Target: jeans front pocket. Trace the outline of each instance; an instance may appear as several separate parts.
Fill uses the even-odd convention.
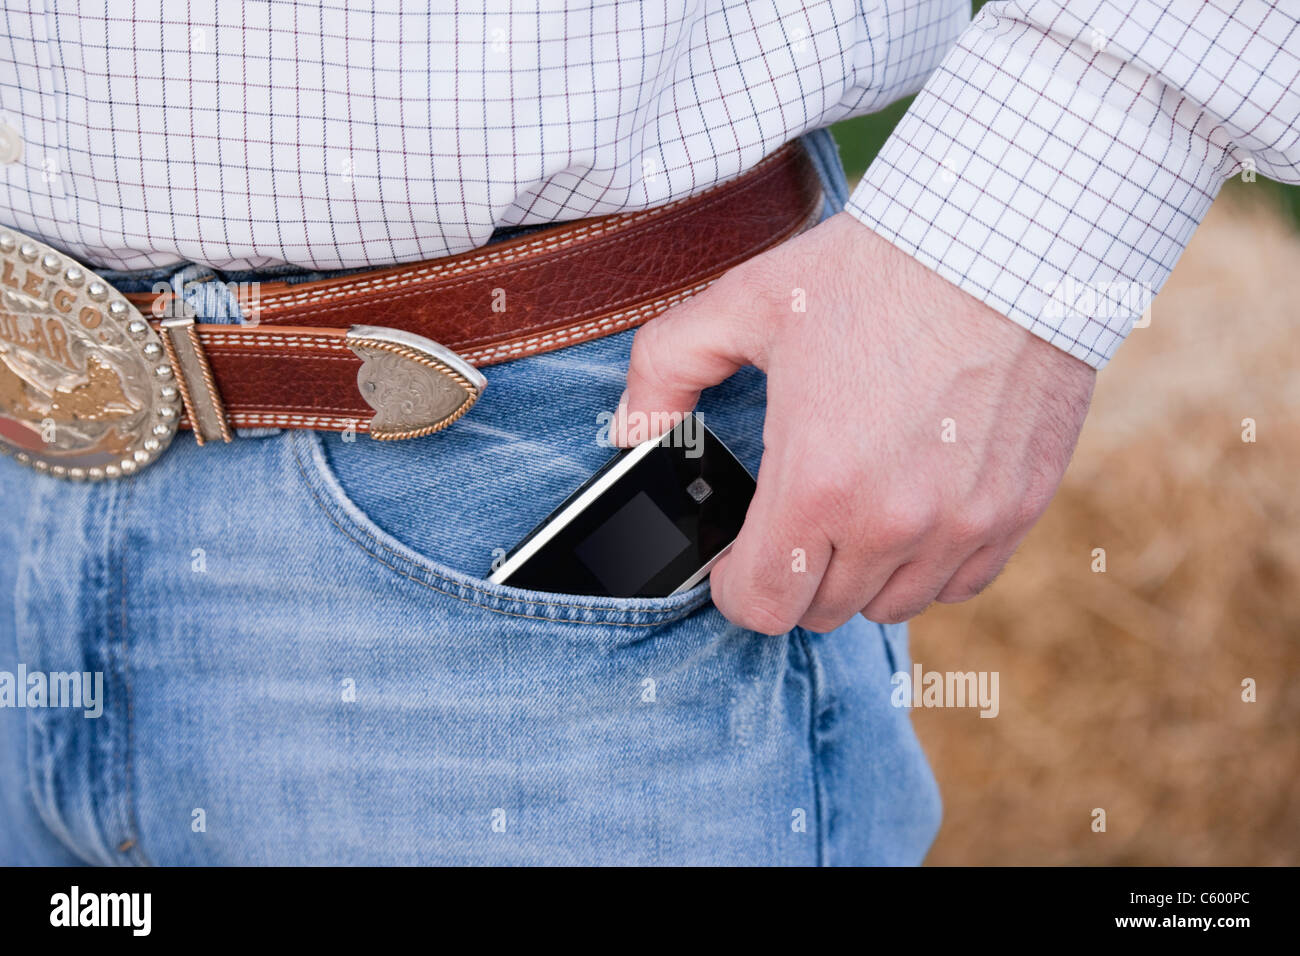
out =
[[[661,598],[622,598],[537,592],[494,583],[467,571],[454,568],[409,546],[358,506],[341,483],[328,458],[325,441],[313,432],[298,432],[284,436],[287,447],[308,494],[334,528],[365,556],[402,578],[433,593],[487,611],[524,620],[601,625],[611,628],[645,628],[664,624],[693,613],[708,603],[707,581],[682,594]],[[427,501],[393,524],[422,522],[456,526],[462,510],[474,511],[473,504],[462,497],[451,496],[451,501]],[[491,552],[485,550],[481,556],[483,563],[491,561]]]

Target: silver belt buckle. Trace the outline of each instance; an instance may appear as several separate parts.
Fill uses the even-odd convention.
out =
[[[94,481],[131,475],[156,460],[174,438],[183,413],[187,413],[197,442],[232,439],[231,430],[191,315],[173,316],[161,321],[161,335],[110,283],[43,243],[16,231],[0,229],[0,449],[24,464],[56,477]],[[375,412],[367,428],[373,439],[392,440],[419,437],[448,427],[469,411],[487,384],[480,372],[452,350],[418,335],[384,327],[352,326],[344,341],[363,362],[357,377],[358,390]]]
[[[8,228],[0,231],[0,448],[25,465],[59,477],[94,481],[131,474],[155,460],[174,438],[181,415],[182,399],[165,344],[139,311],[106,281],[45,244]]]

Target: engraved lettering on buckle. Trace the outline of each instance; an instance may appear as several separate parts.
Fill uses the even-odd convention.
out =
[[[0,449],[41,472],[70,479],[97,480],[131,474],[155,460],[173,439],[180,419],[180,394],[162,342],[143,316],[108,283],[50,247],[13,230],[0,230]]]
[[[358,387],[365,400],[376,411],[369,425],[370,436],[381,441],[420,437],[442,430],[457,421],[475,404],[487,383],[483,375],[455,352],[429,339],[399,330],[367,326],[352,326],[347,333],[345,342],[363,361],[358,377]]]

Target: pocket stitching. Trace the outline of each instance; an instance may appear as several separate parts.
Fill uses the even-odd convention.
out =
[[[581,604],[514,599],[494,594],[478,586],[448,578],[429,565],[415,564],[421,571],[451,587],[475,592],[487,599],[517,604],[588,612],[593,614],[626,613],[649,615],[667,615],[643,622],[597,621],[583,621],[524,613],[493,606],[435,585],[390,562],[367,547],[365,542],[351,532],[356,532],[396,559],[408,563],[414,562],[379,539],[369,530],[349,522],[351,530],[340,523],[320,494],[307,472],[296,442],[292,450],[299,473],[316,505],[335,528],[374,560],[412,582],[449,597],[494,613],[526,619],[590,626],[639,627],[655,627],[681,619],[701,607],[707,600],[707,592],[701,595],[701,599],[672,612],[637,609],[620,610]]]
[[[821,765],[822,749],[817,730],[818,714],[822,689],[817,678],[817,662],[809,633],[805,628],[797,627],[790,633],[798,641],[809,670],[809,711],[808,740],[810,755],[810,771],[813,787],[817,855],[816,862],[818,867],[827,865],[827,836],[825,829],[827,818],[825,807],[827,800]]]

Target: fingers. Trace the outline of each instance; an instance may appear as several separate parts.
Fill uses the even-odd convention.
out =
[[[930,605],[950,577],[957,565],[953,562],[917,561],[908,563],[897,568],[886,584],[862,610],[862,614],[870,620],[884,624],[900,623],[918,615]]]
[[[1021,536],[1016,535],[989,545],[964,545],[951,539],[946,547],[936,549],[933,537],[921,547],[874,555],[836,547],[824,578],[799,625],[813,631],[826,632],[843,624],[860,612],[870,620],[882,623],[899,623],[921,614],[932,602],[958,603],[974,597],[990,585],[1016,548]],[[908,554],[923,554],[928,556],[908,561]]]
[[[784,492],[772,469],[765,465],[760,470],[757,489],[741,531],[729,553],[716,564],[711,575],[713,601],[726,618],[747,629],[770,635],[786,633],[796,625],[813,599],[831,556],[831,543],[820,534],[810,534],[808,524],[799,520],[789,507],[790,496]]]
[[[725,292],[731,285],[725,277],[708,290],[648,322],[637,331],[631,353],[626,388],[610,432],[617,444],[629,445],[653,438],[674,427],[695,405],[702,390],[725,380],[745,365],[755,363],[758,358],[753,327],[759,322],[754,315],[745,323]]]
[[[1018,538],[991,545],[981,546],[963,560],[954,560],[951,553],[942,558],[910,562],[899,567],[880,590],[861,611],[870,620],[885,624],[899,623],[915,617],[936,601],[944,603],[958,603],[974,597],[990,585],[1014,551]]]
[[[713,572],[715,602],[727,618],[752,630],[775,635],[797,625],[824,634],[860,614],[878,623],[900,623],[918,615],[935,601],[961,602],[975,596],[992,582],[1028,528],[1021,522],[1008,526],[989,517],[990,510],[970,505],[932,508],[915,499],[889,508],[873,507],[869,518],[860,517],[860,501],[830,492],[804,478],[809,453],[780,455],[781,443],[774,444],[765,459],[757,493],[732,552]]]
[[[980,548],[960,566],[936,596],[936,600],[942,603],[959,603],[978,595],[991,584],[1010,558],[1019,542],[1018,538]]]
[[[833,552],[825,575],[811,603],[798,623],[802,627],[822,634],[840,626],[861,612],[864,603],[879,592],[890,578],[902,559],[902,552],[871,554],[862,550],[836,546]]]

